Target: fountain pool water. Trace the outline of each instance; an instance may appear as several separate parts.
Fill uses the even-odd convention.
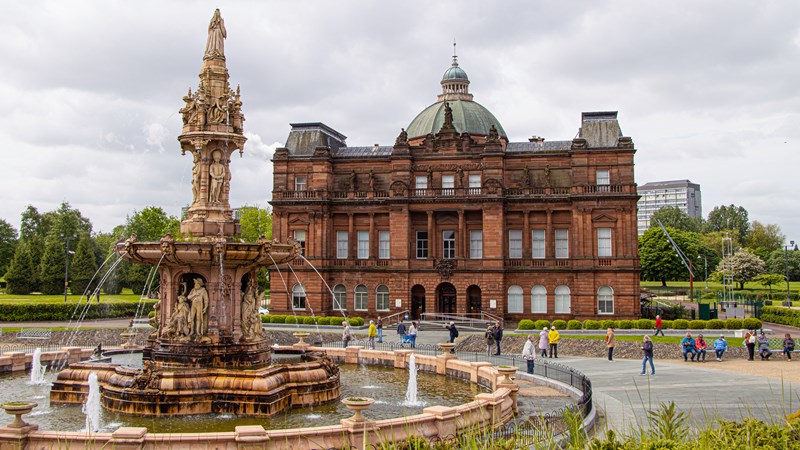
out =
[[[271,417],[248,417],[229,414],[208,414],[167,418],[159,417],[136,417],[103,411],[99,432],[111,432],[122,426],[147,427],[149,432],[195,432],[199,430],[211,432],[233,431],[236,425],[261,425],[268,429],[336,425],[343,419],[352,416],[352,412],[337,401],[320,406],[288,409]],[[370,408],[367,415],[376,420],[413,415],[422,413],[423,405],[409,406],[404,405],[404,394],[408,376],[405,370],[348,364],[340,366],[342,399],[352,396],[368,396],[378,400]],[[29,422],[39,425],[41,430],[83,431],[87,420],[79,405],[62,405],[50,404],[48,399],[49,383],[55,379],[57,373],[47,373],[45,379],[48,384],[30,385],[23,374],[0,375],[0,403],[11,401],[37,401],[40,406],[27,416]],[[475,395],[487,391],[477,385],[455,378],[420,372],[417,379],[419,388],[418,397],[425,405],[453,406],[472,401]],[[114,355],[113,363],[141,365],[141,354]]]
[[[40,384],[44,383],[45,374],[47,366],[41,364],[41,353],[42,353],[40,348],[36,348],[33,354],[32,359],[32,363],[30,373],[30,384]]]
[[[100,396],[100,389],[97,374],[93,371],[88,378],[89,392],[85,402],[82,407],[82,411],[85,415],[86,431],[92,432],[96,432],[100,430],[100,415],[101,411]]]
[[[425,404],[418,400],[417,373],[415,355],[412,353],[409,359],[408,378],[408,383],[403,406],[410,407],[415,407],[422,406]]]

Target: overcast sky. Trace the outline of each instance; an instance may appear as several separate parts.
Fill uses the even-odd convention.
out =
[[[241,84],[247,143],[244,158],[234,158],[231,205],[267,205],[272,187],[271,157],[275,147],[283,145],[293,122],[322,121],[347,136],[349,145],[389,145],[418,112],[436,100],[442,73],[449,67],[454,37],[458,42],[459,61],[471,80],[470,91],[499,119],[512,141],[523,141],[535,134],[556,141],[575,137],[582,111],[617,110],[624,135],[631,136],[636,147],[636,183],[685,178],[702,186],[704,216],[716,205],[735,203],[748,209],[751,219],[780,225],[788,239],[800,240],[800,216],[795,174],[800,173],[800,2],[675,1],[671,2],[607,1],[536,2],[528,1],[286,1],[274,2],[84,1],[16,2],[6,4],[0,17],[0,148],[4,162],[0,184],[0,216],[18,228],[20,213],[29,203],[46,212],[66,200],[92,220],[96,231],[109,231],[134,211],[155,204],[176,215],[190,200],[191,156],[181,157],[176,138],[180,131],[181,96],[197,86],[209,19],[219,6],[228,32],[225,49],[232,85]]]

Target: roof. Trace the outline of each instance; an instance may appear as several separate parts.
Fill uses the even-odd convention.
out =
[[[508,137],[499,121],[488,109],[476,102],[468,100],[457,99],[448,101],[453,112],[453,125],[459,133],[466,133],[477,135],[488,135],[492,124],[497,129],[499,136]],[[408,137],[411,139],[437,133],[441,130],[444,120],[444,101],[439,101],[426,108],[413,119],[407,128]]]
[[[312,122],[308,123],[295,123],[291,124],[292,128],[286,142],[285,146],[288,150],[290,155],[304,156],[308,156],[312,155],[316,147],[329,147],[333,153],[339,148],[346,146],[346,136],[320,122]]]
[[[361,157],[384,156],[390,156],[392,152],[393,147],[389,146],[361,146],[357,147],[340,147],[337,151],[333,152],[333,156],[340,157]]]
[[[661,181],[649,182],[636,188],[638,191],[647,190],[668,189],[673,188],[691,187],[699,190],[701,185],[694,183],[687,179],[683,180],[675,180]]]

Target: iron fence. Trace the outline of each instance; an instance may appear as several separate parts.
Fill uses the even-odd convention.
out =
[[[11,343],[9,344],[0,344],[0,354],[16,352],[33,353],[37,348],[44,352],[60,351],[63,347],[61,344],[50,344],[20,343]],[[92,349],[95,347],[85,346],[81,346],[82,349]]]

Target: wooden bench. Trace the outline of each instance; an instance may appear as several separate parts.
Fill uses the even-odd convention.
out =
[[[22,328],[17,334],[17,339],[49,340],[52,335],[52,330],[48,329],[36,328]]]

